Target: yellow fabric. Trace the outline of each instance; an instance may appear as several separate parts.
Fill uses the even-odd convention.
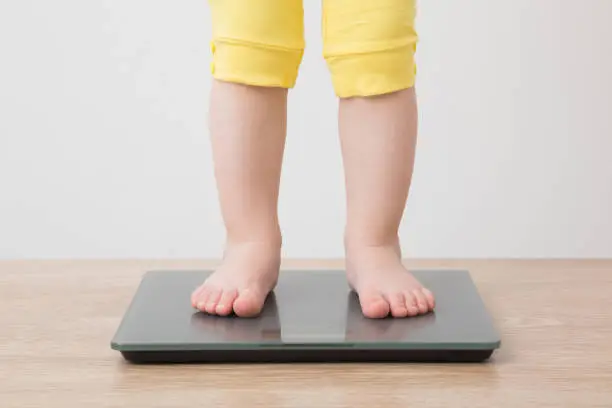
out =
[[[322,0],[323,13],[322,18],[323,53],[329,69],[336,94],[340,97],[369,96],[385,94],[414,86],[416,72],[414,58],[418,38],[414,26],[416,11],[416,0]],[[220,80],[258,86],[291,88],[295,85],[305,46],[302,0],[209,0],[211,7],[213,34],[213,56],[212,75]]]

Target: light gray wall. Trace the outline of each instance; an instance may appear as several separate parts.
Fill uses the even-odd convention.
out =
[[[206,123],[210,32],[209,12],[205,1],[122,0],[118,1],[24,0],[0,2],[0,258],[219,257],[222,246],[223,232],[216,197]],[[407,254],[416,257],[612,257],[612,24],[612,0],[527,0],[421,1],[418,24],[421,37],[418,56],[421,126],[415,178],[402,235]],[[291,94],[289,134],[280,208],[285,237],[286,257],[341,257],[344,204],[341,165],[335,118],[336,103],[321,53],[319,1],[306,4],[307,50],[297,89]]]

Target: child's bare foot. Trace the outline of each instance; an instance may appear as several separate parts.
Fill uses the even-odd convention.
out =
[[[198,288],[194,291],[191,297],[192,306],[199,310],[211,314],[226,316],[233,312],[240,317],[252,317],[260,313],[267,296],[274,288],[277,282],[280,264],[280,245],[263,242],[253,242],[228,245],[222,265]]]
[[[347,250],[347,277],[351,286],[358,294],[363,314],[370,318],[384,318],[390,314],[394,317],[405,317],[428,313],[434,309],[435,301],[432,293],[421,285],[413,275],[402,265],[400,252],[397,246],[360,246]]]

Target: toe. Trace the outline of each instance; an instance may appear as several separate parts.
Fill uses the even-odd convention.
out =
[[[210,314],[215,314],[216,312],[217,305],[222,294],[222,290],[218,289],[212,289],[205,304],[205,311]]]
[[[195,307],[199,310],[203,312],[205,312],[205,306],[211,291],[211,288],[207,286],[203,285],[202,290],[198,292],[197,296],[195,300]]]
[[[239,292],[233,304],[233,309],[236,315],[240,317],[253,317],[257,315],[261,312],[267,294],[251,289],[246,289]]]
[[[408,316],[415,316],[419,314],[419,310],[418,308],[416,299],[412,292],[409,291],[404,293],[404,296],[406,304],[407,311]]]
[[[412,291],[412,292],[416,300],[417,306],[420,314],[424,314],[428,312],[429,311],[429,307],[426,299],[425,296],[421,290],[422,289],[416,289]]]
[[[394,293],[394,294],[386,296],[385,297],[389,304],[390,310],[392,316],[400,318],[408,316],[408,311],[406,307],[406,301],[404,295],[401,293]]]
[[[430,310],[434,310],[435,308],[435,300],[434,296],[432,292],[426,288],[424,288],[421,290],[424,295],[426,299]]]
[[[200,295],[205,288],[205,284],[202,284],[192,292],[191,297],[191,303],[194,308],[197,306],[198,298],[199,300]]]
[[[359,294],[359,298],[363,314],[369,318],[382,318],[387,317],[390,311],[390,307],[389,302],[386,301],[381,294],[377,293],[365,293],[363,294]]]
[[[201,286],[199,287],[193,291],[190,298],[192,307],[196,308],[198,296],[201,290]]]
[[[237,290],[233,289],[224,291],[218,301],[215,312],[219,315],[224,316],[229,315],[232,311],[234,302],[238,294]]]

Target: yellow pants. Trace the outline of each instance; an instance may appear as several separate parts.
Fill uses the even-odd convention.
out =
[[[385,94],[412,87],[415,80],[414,54],[416,49],[417,35],[414,27],[416,0],[322,0],[323,13],[322,20],[323,53],[329,69],[336,94],[340,97],[365,96]],[[305,46],[302,0],[210,0],[213,33],[212,50],[213,55],[212,74],[216,79],[256,86],[291,88],[295,85]]]

